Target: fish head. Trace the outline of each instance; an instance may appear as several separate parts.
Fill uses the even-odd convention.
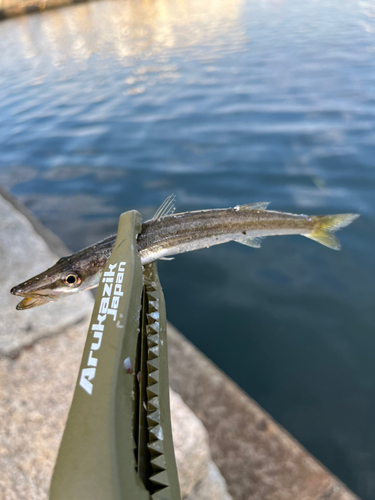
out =
[[[21,310],[33,308],[49,302],[53,302],[63,297],[97,286],[100,279],[101,273],[97,271],[97,267],[94,263],[82,262],[74,260],[70,257],[62,257],[55,265],[36,276],[12,288],[10,292],[14,295],[24,297],[24,298],[16,307],[17,310]]]

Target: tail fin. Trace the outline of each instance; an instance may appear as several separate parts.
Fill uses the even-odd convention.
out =
[[[314,240],[334,250],[340,250],[341,246],[339,241],[333,233],[342,228],[346,227],[359,217],[359,214],[338,214],[340,215],[315,216],[315,228],[310,234],[304,234],[306,237]]]

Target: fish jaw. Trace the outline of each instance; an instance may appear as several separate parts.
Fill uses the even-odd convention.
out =
[[[65,287],[59,282],[62,281],[58,278],[54,280],[48,278],[48,283],[37,283],[42,278],[34,278],[12,288],[10,292],[14,295],[22,297],[24,298],[16,307],[17,310],[21,310],[30,309],[50,302],[54,302],[60,299],[77,293],[84,290],[97,287],[101,277],[101,271],[99,271],[86,278],[83,278],[82,283],[76,288]],[[39,284],[40,288],[32,289]]]
[[[25,297],[21,302],[17,304],[16,308],[17,310],[21,310],[30,309],[44,304],[48,302],[52,302],[54,301],[46,297],[38,296],[34,296],[36,297]]]
[[[45,290],[41,290],[37,292],[29,292],[29,293],[22,291],[21,286],[23,285],[19,285],[12,288],[11,291],[12,294],[18,296],[23,297],[23,300],[17,304],[16,309],[21,310],[30,309],[44,304],[50,302],[54,302],[58,297],[53,295]]]
[[[53,286],[53,282],[40,286],[39,281],[41,281],[39,277],[35,277],[12,288],[9,292],[13,295],[21,297],[23,300],[17,304],[16,309],[21,310],[30,309],[47,303],[56,301],[61,294],[60,289],[46,288],[46,286]]]

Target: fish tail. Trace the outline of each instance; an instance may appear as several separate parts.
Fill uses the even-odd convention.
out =
[[[306,237],[316,241],[323,245],[335,250],[340,250],[341,248],[340,242],[334,234],[338,230],[347,226],[360,216],[358,214],[340,214],[336,215],[318,216],[313,217],[314,223],[314,228],[312,232],[308,234],[304,234]]]

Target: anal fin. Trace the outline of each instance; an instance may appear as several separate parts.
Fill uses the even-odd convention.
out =
[[[261,246],[262,237],[254,237],[244,236],[234,240],[238,243],[248,246],[256,248],[260,248]]]

